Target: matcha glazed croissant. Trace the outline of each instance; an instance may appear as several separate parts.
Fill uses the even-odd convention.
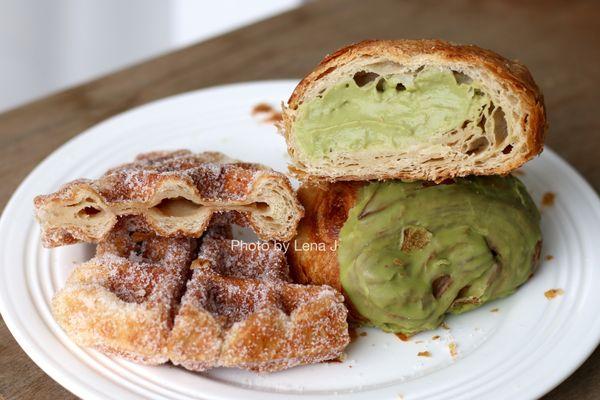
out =
[[[399,179],[441,181],[447,178],[475,175],[507,174],[541,152],[547,127],[543,97],[526,67],[490,51],[473,46],[456,45],[436,40],[370,40],[346,47],[327,57],[298,84],[284,109],[282,126],[293,165],[289,168],[302,180],[338,180]]]
[[[462,313],[487,302],[511,294],[533,274],[539,262],[541,248],[540,215],[522,183],[513,176],[464,177],[438,185],[428,182],[341,182],[316,186],[304,185],[298,194],[307,214],[300,224],[296,241],[288,256],[296,280],[303,283],[328,284],[343,292],[354,319],[385,330],[409,335],[438,327],[446,313]],[[324,247],[301,250],[306,243],[325,243]]]

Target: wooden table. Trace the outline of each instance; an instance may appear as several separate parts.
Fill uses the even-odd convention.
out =
[[[34,166],[65,141],[92,125],[113,115],[150,101],[182,92],[230,82],[282,78],[299,78],[309,71],[326,53],[346,44],[368,38],[439,38],[491,48],[508,57],[519,59],[527,65],[545,94],[550,124],[547,143],[581,172],[596,190],[600,190],[600,113],[597,109],[600,102],[600,22],[600,3],[569,1],[529,3],[514,1],[405,1],[323,0],[213,39],[155,59],[86,84],[54,95],[0,115],[0,209],[4,206],[19,183]],[[0,326],[0,396],[9,399],[49,399],[74,397],[42,372],[24,353],[1,321]],[[544,399],[600,399],[600,349],[575,374],[548,395]]]

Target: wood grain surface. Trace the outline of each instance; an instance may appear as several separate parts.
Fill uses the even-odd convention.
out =
[[[187,91],[230,82],[283,78],[298,78],[304,75],[326,54],[346,44],[368,38],[438,38],[490,48],[508,57],[519,59],[527,65],[545,94],[550,126],[547,143],[584,175],[596,190],[600,190],[600,114],[597,110],[600,99],[600,2],[550,1],[543,2],[467,0],[459,1],[323,0],[309,3],[303,7],[182,50],[174,52],[83,85],[62,92],[0,115],[0,208],[4,207],[12,192],[36,164],[67,140],[90,126],[111,116],[152,100]],[[18,346],[2,321],[0,325],[0,398],[13,399],[58,399],[74,397],[41,371]],[[600,399],[600,351],[597,350],[577,372],[548,395],[544,399]]]

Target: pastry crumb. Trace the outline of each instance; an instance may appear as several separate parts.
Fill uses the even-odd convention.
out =
[[[559,288],[555,289],[551,289],[547,290],[544,294],[546,298],[550,300],[553,299],[558,296],[564,294],[564,290]]]
[[[438,340],[440,339],[440,335],[435,335],[430,339],[434,340]]]
[[[407,335],[402,333],[397,333],[394,335],[400,339],[400,340],[405,342],[409,341],[410,337],[410,336]]]
[[[366,337],[368,333],[365,331],[364,331],[360,333],[359,336],[364,337]]]
[[[490,312],[495,313],[499,312],[499,308],[494,308],[490,310]]]
[[[280,111],[276,111],[274,107],[267,103],[259,103],[253,107],[251,111],[251,115],[255,116],[259,116],[260,122],[265,123],[269,123],[276,124],[282,121],[282,115]]]
[[[418,226],[409,226],[403,229],[403,235],[401,245],[401,250],[408,253],[417,250],[424,248],[430,241],[432,237],[432,233],[426,229],[422,227]]]
[[[541,202],[542,206],[553,206],[555,201],[555,197],[556,197],[555,193],[551,192],[545,192],[543,196]]]
[[[252,115],[267,113],[273,112],[273,108],[270,104],[266,103],[257,103],[253,108],[251,112]]]
[[[446,330],[449,330],[450,329],[449,325],[445,322],[442,322],[440,325],[440,327]]]
[[[458,353],[457,351],[457,347],[456,343],[452,342],[450,343],[449,343],[448,347],[451,357],[454,358],[456,357]]]
[[[553,257],[555,256],[550,255],[546,255],[545,258],[548,262],[549,261],[555,258]]]
[[[420,351],[422,352],[418,352],[417,356],[422,357],[431,357],[431,353],[428,351]]]

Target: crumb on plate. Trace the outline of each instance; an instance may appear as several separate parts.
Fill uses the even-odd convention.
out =
[[[564,290],[559,288],[555,288],[557,289],[551,289],[547,290],[544,294],[546,298],[550,300],[553,299],[558,296],[564,294]]]
[[[544,192],[541,202],[542,206],[553,206],[555,201],[555,197],[556,197],[555,193],[551,192],[546,192],[545,194]]]
[[[264,123],[278,123],[282,121],[282,116],[281,112],[277,111],[274,107],[267,103],[259,103],[252,108],[251,113],[254,116],[260,115],[260,121]]]
[[[448,347],[451,357],[454,358],[456,357],[458,353],[457,352],[457,347],[456,343],[452,342],[450,343],[449,343]]]

